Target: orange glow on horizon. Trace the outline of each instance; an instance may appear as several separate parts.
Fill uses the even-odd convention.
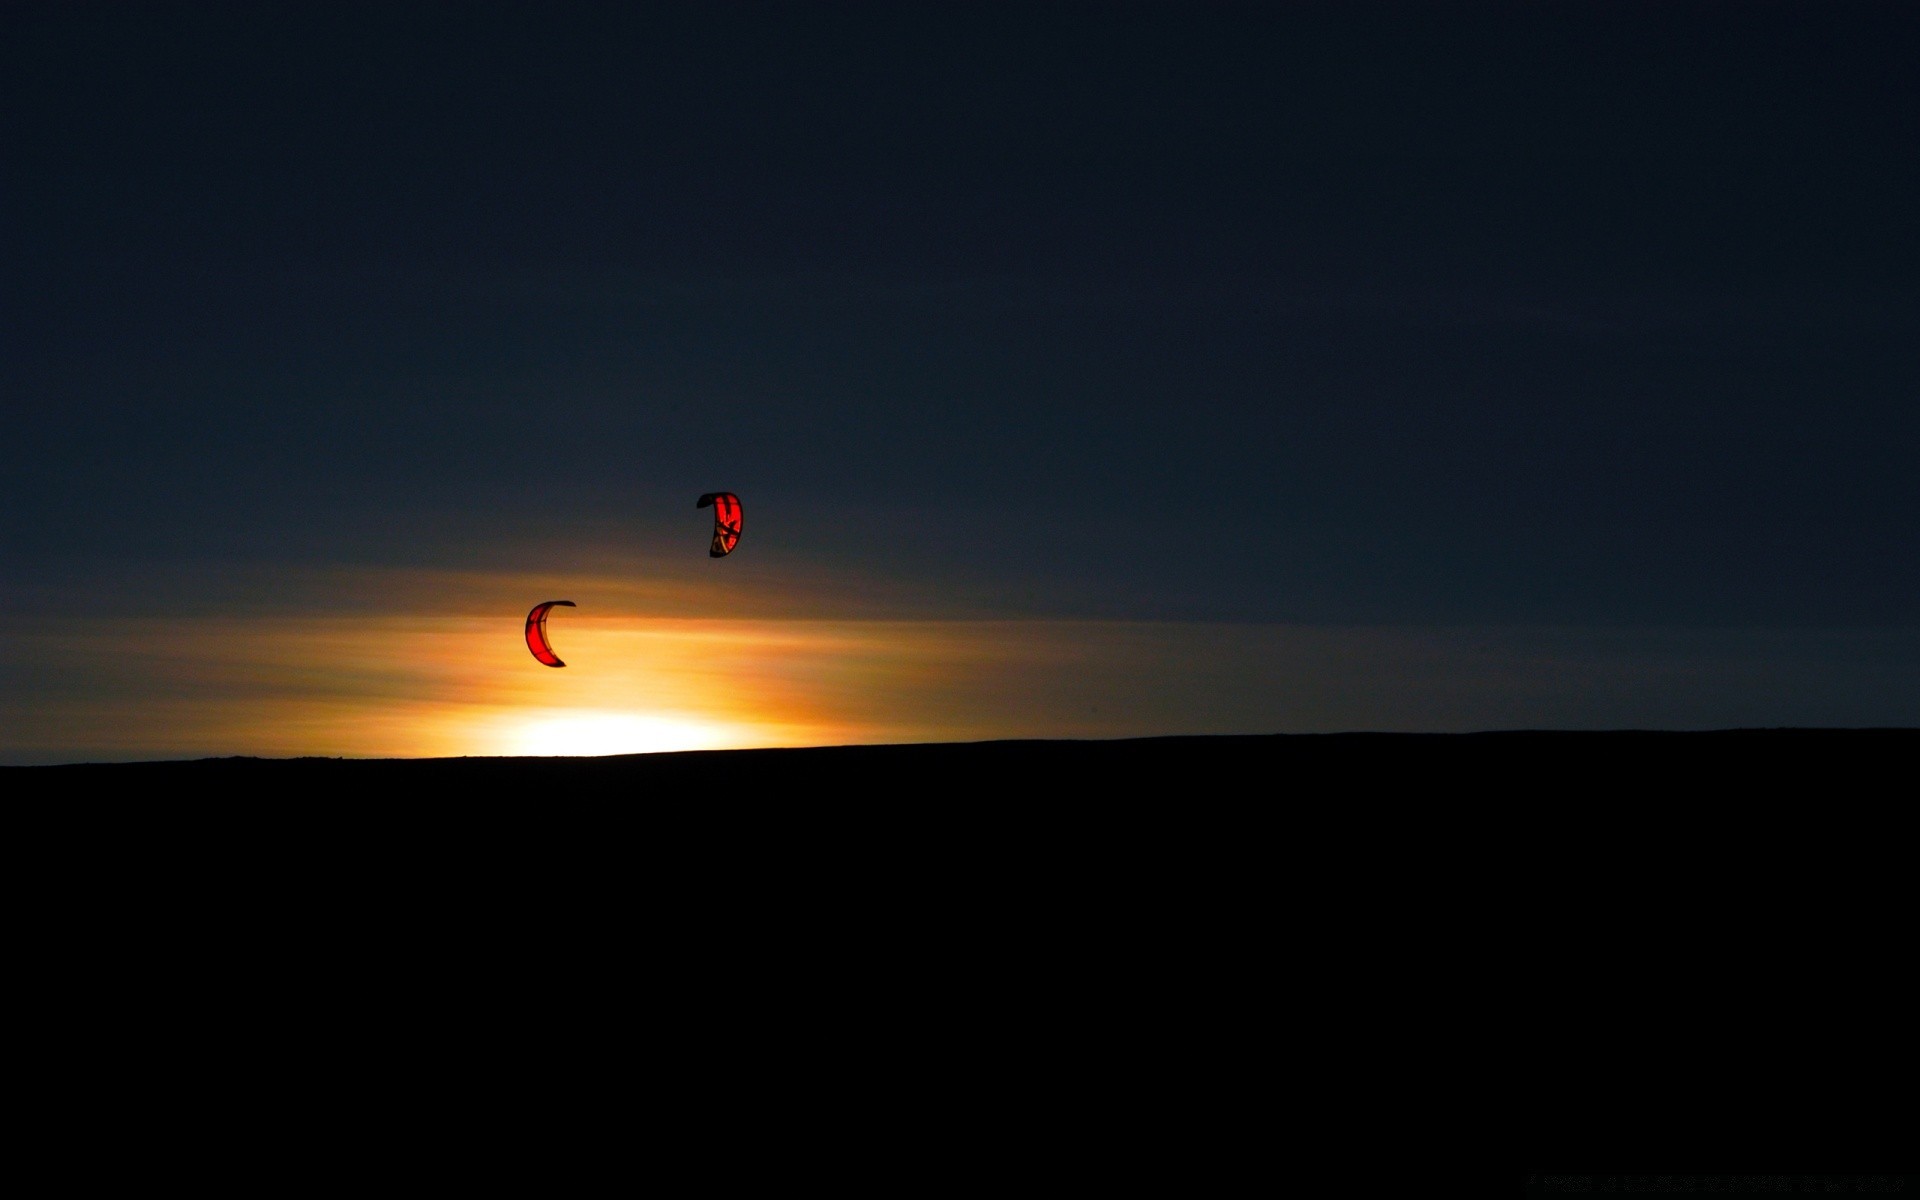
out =
[[[0,668],[15,685],[0,697],[0,762],[77,762],[232,756],[406,758],[635,754],[708,749],[1383,729],[1457,730],[1595,722],[1594,712],[1646,715],[1646,689],[1671,685],[1670,644],[1632,631],[1446,630],[936,617],[870,613],[878,588],[819,616],[825,590],[754,588],[760,611],[711,602],[715,588],[587,575],[525,576],[405,571],[291,574],[245,595],[210,597],[172,617],[62,615],[0,645]],[[545,667],[528,651],[526,605],[553,595],[576,600],[547,630],[565,667]],[[1771,660],[1803,662],[1801,693],[1818,692],[1831,650],[1780,635]],[[1708,728],[1723,709],[1680,696],[1666,721]],[[298,596],[324,596],[331,612],[260,611]],[[1735,651],[1705,641],[1676,662],[1715,664]],[[1910,653],[1896,635],[1860,635],[1877,655]],[[1567,692],[1568,664],[1584,664],[1580,691]],[[1615,707],[1595,709],[1598,687]]]
[[[1630,719],[1678,728],[1731,727],[1751,718],[1713,690],[1674,688],[1675,680],[1717,679],[1757,642],[1797,696],[1844,695],[1856,661],[1912,662],[1916,649],[1911,631],[1834,631],[1675,635],[1669,631],[1373,628],[1038,620],[707,618],[606,611],[616,603],[573,581],[558,581],[580,603],[553,637],[568,666],[544,667],[527,652],[521,587],[489,583],[490,615],[472,615],[473,596],[450,585],[436,615],[368,612],[361,615],[208,614],[173,618],[65,616],[0,644],[0,668],[14,684],[0,693],[0,763],[81,762],[232,756],[402,758],[632,754],[681,750],[1056,738],[1090,739],[1196,734],[1622,726]],[[1896,664],[1886,681],[1912,677]]]
[[[59,762],[226,756],[408,758],[633,754],[684,750],[963,741],[1018,737],[1109,737],[1181,732],[1218,720],[1164,684],[1129,701],[1130,681],[1191,657],[1145,626],[1030,621],[715,619],[598,612],[592,593],[568,588],[580,601],[550,633],[566,667],[545,667],[528,652],[522,608],[495,615],[228,616],[211,620],[97,617],[45,628],[10,649],[32,651],[34,673],[53,684],[0,725],[0,760],[57,752]],[[1228,703],[1216,681],[1207,681],[1207,706]]]
[[[789,683],[794,657],[822,652],[813,638],[761,627],[780,624],[580,615],[569,612],[568,627],[553,634],[569,665],[558,669],[542,665],[528,651],[520,619],[394,616],[233,618],[215,621],[101,620],[43,643],[41,652],[62,663],[62,673],[117,676],[112,698],[46,696],[4,740],[23,745],[90,727],[87,757],[226,756],[428,757],[609,754],[865,741],[852,725],[821,716]]]

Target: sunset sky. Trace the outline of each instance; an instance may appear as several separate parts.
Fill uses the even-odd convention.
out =
[[[1920,724],[1920,5],[1901,3],[432,4],[12,3],[0,10],[0,440],[1,764],[220,755],[419,756],[1191,733]],[[713,561],[700,493],[728,489],[746,505],[739,551]],[[549,626],[565,669],[535,663],[520,636],[531,605],[564,597]]]

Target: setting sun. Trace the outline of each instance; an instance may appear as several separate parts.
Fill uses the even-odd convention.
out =
[[[497,754],[517,756],[595,756],[725,748],[740,745],[742,732],[716,723],[690,719],[590,710],[581,710],[514,724],[501,733]]]

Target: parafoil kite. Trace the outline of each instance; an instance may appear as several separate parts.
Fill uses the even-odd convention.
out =
[[[554,652],[546,636],[546,626],[549,610],[557,606],[576,607],[573,601],[555,600],[540,603],[529,612],[526,622],[525,635],[528,648],[537,660],[550,667],[562,667],[566,665]]]
[[[713,507],[715,524],[709,553],[712,558],[724,557],[736,547],[740,538],[742,525],[742,507],[737,496],[729,492],[704,493],[697,502],[696,508]]]

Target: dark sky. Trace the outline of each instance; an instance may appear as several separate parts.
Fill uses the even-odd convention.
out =
[[[0,575],[49,584],[190,565],[564,566],[580,548],[703,539],[693,497],[730,487],[749,505],[744,548],[829,573],[902,580],[1014,613],[1200,620],[1760,627],[1920,626],[1920,81],[1920,6],[1908,3],[1122,4],[403,4],[9,3],[0,9],[4,161]]]

